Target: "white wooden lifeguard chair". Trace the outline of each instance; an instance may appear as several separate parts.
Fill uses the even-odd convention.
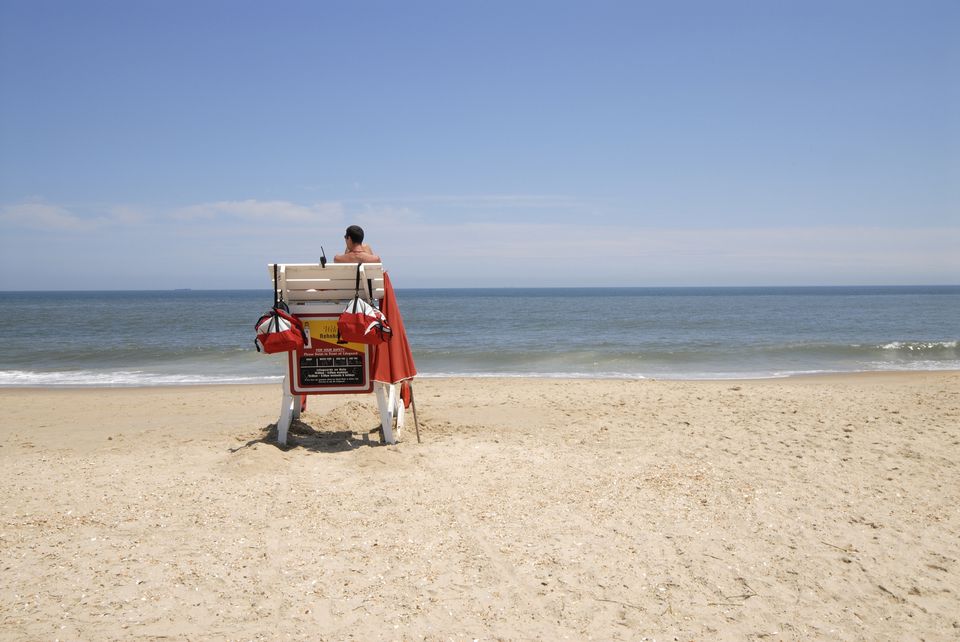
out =
[[[384,298],[384,269],[381,263],[327,263],[325,264],[268,264],[268,271],[278,296],[288,305],[290,313],[303,321],[308,341],[302,354],[286,353],[287,364],[280,415],[277,424],[277,443],[285,446],[292,419],[299,419],[301,410],[301,395],[322,394],[361,394],[374,392],[377,399],[384,443],[394,444],[398,440],[404,424],[404,404],[400,398],[398,385],[372,380],[374,347],[340,341],[337,331],[337,318],[356,294],[359,269],[359,295],[369,303]]]

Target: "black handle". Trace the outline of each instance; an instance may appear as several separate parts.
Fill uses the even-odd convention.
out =
[[[274,308],[276,308],[278,304],[278,265],[275,263],[273,267],[274,274],[273,275],[274,294],[273,298],[274,302]]]
[[[353,302],[353,312],[357,312],[359,297],[359,290],[361,271],[361,264],[357,263],[357,268],[355,290],[355,296]]]

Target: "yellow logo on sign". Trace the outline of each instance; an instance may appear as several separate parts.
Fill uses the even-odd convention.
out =
[[[360,343],[338,341],[338,334],[337,319],[310,319],[305,321],[312,342],[321,341],[336,346],[360,352],[365,352],[365,345]]]

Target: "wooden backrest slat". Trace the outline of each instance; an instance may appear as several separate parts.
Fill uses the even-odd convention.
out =
[[[325,267],[315,264],[277,264],[277,282],[275,286],[288,303],[304,302],[346,301],[353,298],[356,284],[357,264],[329,264]],[[383,298],[384,293],[383,268],[382,264],[364,263],[362,267],[360,288],[361,296],[367,300]],[[268,272],[272,282],[274,273],[274,264],[268,264]]]

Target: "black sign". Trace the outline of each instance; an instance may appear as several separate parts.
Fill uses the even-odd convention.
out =
[[[342,352],[338,354],[307,356],[301,357],[299,361],[300,386],[344,385],[364,385],[364,366],[363,355],[359,353],[346,354]]]

